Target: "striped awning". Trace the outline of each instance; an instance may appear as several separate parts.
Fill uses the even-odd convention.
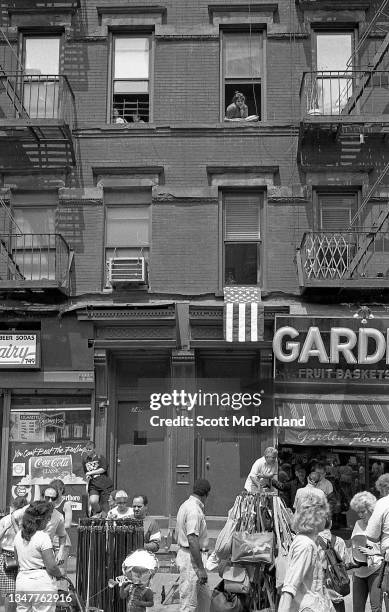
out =
[[[286,419],[300,419],[305,417],[305,429],[318,430],[347,430],[367,432],[389,432],[389,404],[342,402],[331,402],[297,401],[288,401],[282,400],[278,406],[278,414]]]

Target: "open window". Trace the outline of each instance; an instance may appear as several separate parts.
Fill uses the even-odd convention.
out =
[[[260,196],[256,194],[243,196],[230,194],[225,196],[223,204],[223,227],[224,259],[223,286],[244,285],[258,285],[260,278]]]
[[[113,36],[113,75],[112,92],[111,123],[126,123],[149,122],[150,118],[150,36]]]
[[[230,121],[261,120],[263,61],[263,37],[260,31],[239,33],[233,32],[223,32],[222,41],[222,69],[223,91],[223,113],[224,119]],[[238,92],[244,99],[242,103],[238,98]]]
[[[341,114],[353,92],[352,52],[353,48],[353,32],[335,31],[316,31],[316,67],[317,71],[316,82],[316,91],[312,103],[317,113],[325,115],[337,115]]]
[[[30,118],[53,119],[58,118],[60,109],[60,81],[58,77],[59,73],[60,36],[24,36],[24,45],[23,105]]]
[[[25,280],[38,281],[55,279],[57,262],[56,253],[55,214],[56,208],[53,206],[27,207],[14,207],[13,215],[18,229],[18,234],[13,234],[11,238],[13,259],[19,272]]]

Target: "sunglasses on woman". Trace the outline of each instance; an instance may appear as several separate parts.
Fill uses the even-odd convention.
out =
[[[53,497],[55,496],[46,496],[45,494],[44,499],[47,501],[55,501],[59,498],[57,496]]]

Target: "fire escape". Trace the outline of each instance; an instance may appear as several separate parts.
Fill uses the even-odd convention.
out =
[[[75,10],[79,0],[57,2],[53,1],[19,0],[0,1],[0,170],[5,171],[47,169],[63,171],[76,163],[72,134],[76,119],[74,94],[66,75],[27,74],[17,52],[16,29],[9,26],[11,14],[20,10],[39,11],[55,9],[55,5],[66,5]]]
[[[369,170],[375,168],[375,182],[362,194],[361,201],[348,226],[336,232],[316,231],[305,232],[297,252],[296,260],[300,287],[303,293],[311,289],[340,290],[389,289],[389,199],[388,195],[389,155],[384,153],[377,168],[377,160],[372,153],[376,150],[384,151],[389,131],[389,0],[383,0],[366,26],[354,51],[347,64],[345,71],[320,71],[304,73],[300,92],[302,117],[300,125],[299,148],[299,159],[303,169],[308,171],[316,166],[322,166],[326,148],[331,152],[331,161],[324,161],[329,172],[331,166],[346,172],[370,164]],[[380,42],[364,69],[354,70],[353,66],[372,34],[380,37]],[[370,151],[371,158],[365,154]]]
[[[68,245],[62,236],[56,233],[27,233],[22,231],[15,219],[8,204],[0,194],[0,214],[4,230],[0,232],[0,294],[6,294],[19,292],[38,293],[50,291],[57,291],[68,296],[70,290],[70,278],[72,262],[72,253]]]

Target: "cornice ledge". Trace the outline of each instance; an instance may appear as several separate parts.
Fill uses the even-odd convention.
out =
[[[167,189],[160,187],[154,187],[152,190],[152,197],[153,203],[172,203],[176,202],[188,204],[193,204],[218,203],[218,192],[217,188],[211,186],[207,188],[193,189]]]

